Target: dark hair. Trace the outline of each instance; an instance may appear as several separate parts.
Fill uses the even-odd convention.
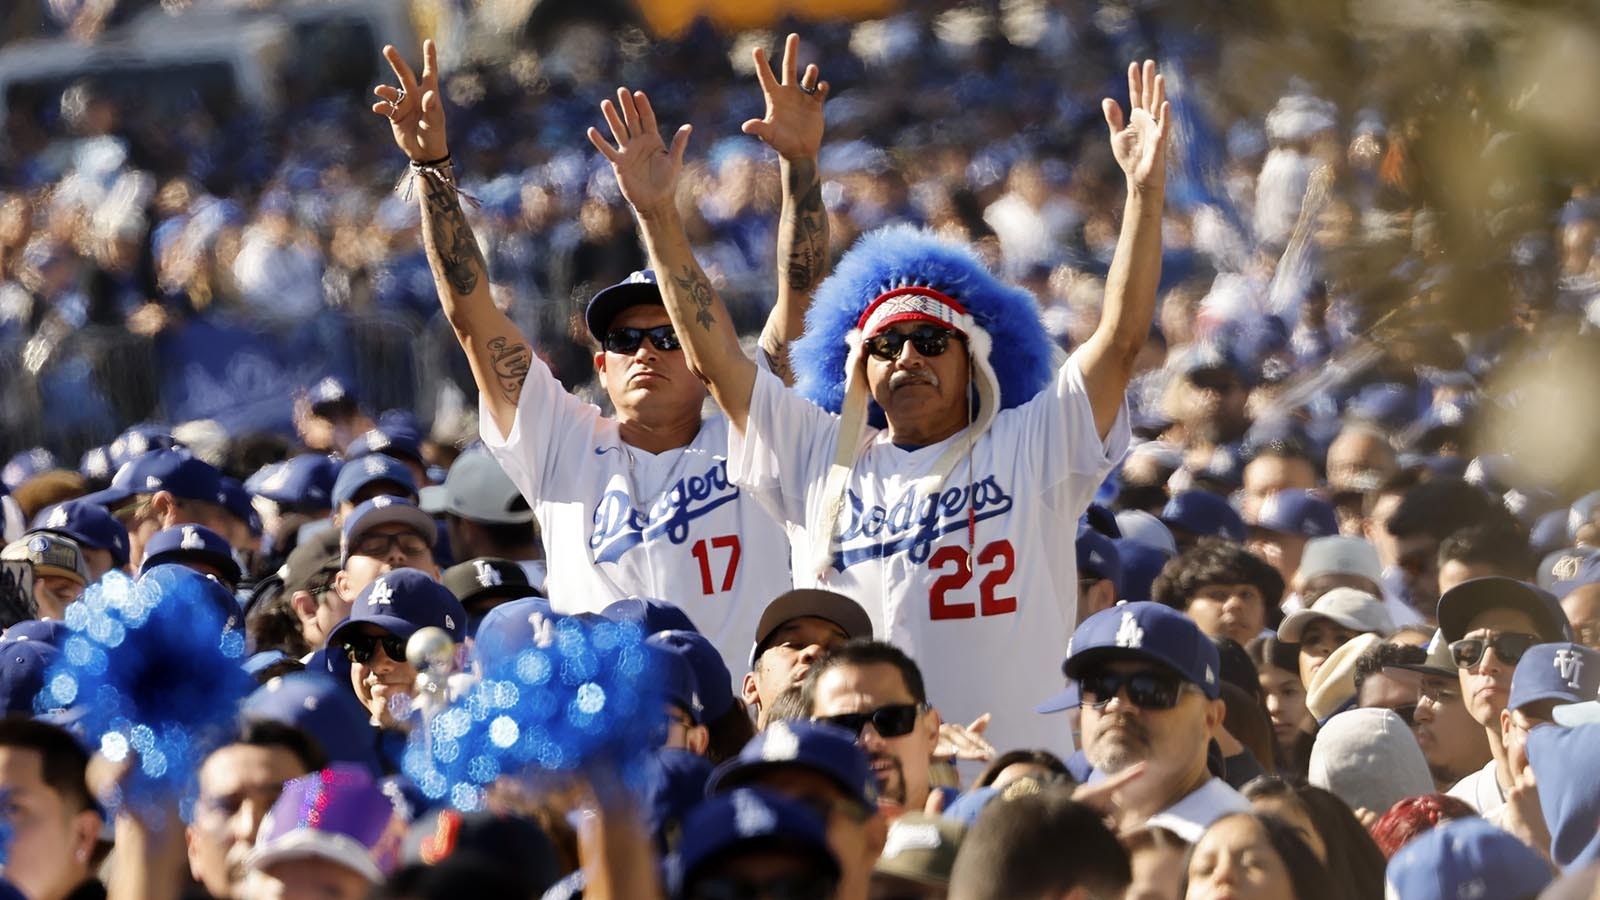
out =
[[[804,710],[809,714],[814,710],[816,685],[823,675],[833,668],[849,665],[860,666],[879,664],[890,664],[899,670],[908,692],[917,703],[924,704],[928,702],[920,669],[914,661],[900,649],[889,643],[862,638],[848,641],[831,648],[813,663],[800,686]]]
[[[1293,673],[1298,673],[1298,645],[1282,641],[1274,635],[1254,637],[1246,647],[1246,652],[1258,671],[1268,665]]]
[[[1259,672],[1254,661],[1239,643],[1224,636],[1210,637],[1219,654],[1220,666],[1219,676],[1224,683],[1232,684],[1259,700],[1262,696],[1259,680]]]
[[[1293,828],[1275,817],[1246,812],[1227,815],[1211,823],[1206,832],[1225,822],[1240,818],[1252,819],[1261,829],[1287,869],[1294,900],[1338,900],[1339,895],[1333,888],[1327,867],[1314,854]],[[1188,892],[1190,863],[1200,842],[1197,841],[1186,858],[1177,896],[1186,896]]]
[[[298,616],[292,606],[292,594],[275,578],[264,583],[258,590],[257,598],[249,605],[245,622],[248,647],[252,653],[278,649],[289,657],[299,659],[312,651],[305,639]]]
[[[744,703],[736,697],[730,707],[722,715],[705,722],[709,738],[706,755],[713,766],[736,756],[743,747],[755,734],[754,724]]]
[[[1000,754],[989,762],[972,784],[972,789],[989,786],[1009,766],[1017,764],[1033,764],[1044,768],[1054,774],[1071,779],[1070,773],[1065,764],[1059,757],[1049,751],[1038,749],[1016,749]]]
[[[1441,542],[1438,554],[1439,566],[1453,560],[1468,565],[1486,566],[1494,569],[1493,574],[1531,582],[1535,576],[1538,562],[1529,547],[1527,536],[1517,527],[1505,528],[1503,522],[1465,527],[1453,532]]]
[[[988,804],[966,834],[950,876],[949,895],[970,900],[1001,900],[1059,894],[1081,886],[1091,898],[1120,897],[1132,880],[1130,857],[1094,809],[1072,800],[1070,788],[1051,787],[1039,792]]]
[[[1381,641],[1361,653],[1355,663],[1354,684],[1357,698],[1359,698],[1362,686],[1370,676],[1381,673],[1386,666],[1421,664],[1426,660],[1426,650],[1412,645]]]
[[[1335,795],[1298,777],[1262,776],[1245,786],[1242,792],[1247,799],[1277,798],[1292,802],[1304,811],[1313,824],[1327,849],[1327,865],[1337,896],[1354,900],[1383,896],[1386,859],[1380,848],[1345,803]]]
[[[1444,478],[1425,481],[1407,490],[1401,501],[1387,521],[1386,526],[1391,535],[1401,538],[1417,535],[1427,535],[1441,542],[1458,530],[1468,527],[1486,525],[1516,530],[1515,520],[1508,511],[1483,491],[1461,479]]]
[[[307,731],[280,721],[263,719],[244,721],[230,740],[208,756],[228,747],[241,745],[264,748],[281,748],[293,754],[303,766],[307,773],[320,771],[329,764],[327,755],[317,740]]]
[[[1274,567],[1246,550],[1242,545],[1214,537],[1203,537],[1196,545],[1167,563],[1152,585],[1151,598],[1178,611],[1185,611],[1194,595],[1207,586],[1218,584],[1250,584],[1261,593],[1268,618],[1279,605],[1285,589],[1283,578]]]
[[[1258,693],[1244,691],[1239,685],[1223,680],[1220,696],[1224,703],[1224,717],[1223,726],[1229,734],[1249,751],[1262,771],[1270,774],[1276,772],[1279,752],[1269,713]]]
[[[86,782],[86,771],[90,756],[70,733],[61,728],[20,715],[9,715],[0,720],[0,746],[34,751],[40,756],[41,776],[45,784],[62,798],[63,803],[75,813],[97,809]]]

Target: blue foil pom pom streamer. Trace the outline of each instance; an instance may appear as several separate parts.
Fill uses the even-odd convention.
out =
[[[428,726],[413,729],[402,766],[424,796],[467,812],[483,808],[488,786],[499,777],[537,780],[543,776],[601,771],[639,794],[645,786],[646,761],[658,744],[663,719],[660,663],[645,644],[643,630],[635,623],[574,617],[557,619],[535,644],[488,661],[479,681],[432,718]]]
[[[186,820],[192,807],[193,774],[215,741],[232,727],[239,705],[255,684],[240,667],[246,645],[236,601],[217,581],[181,566],[163,564],[135,581],[113,570],[67,608],[64,618],[70,633],[63,641],[61,660],[49,671],[35,709],[51,713],[114,762],[130,761],[132,767],[116,797],[106,798],[113,807],[129,802],[140,815],[156,815],[174,795]]]

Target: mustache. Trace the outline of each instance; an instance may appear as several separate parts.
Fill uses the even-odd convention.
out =
[[[1129,739],[1146,746],[1150,743],[1149,732],[1145,724],[1132,716],[1112,715],[1103,718],[1098,729],[1103,732],[1114,726],[1119,727]]]
[[[940,385],[937,374],[928,369],[912,370],[895,370],[890,376],[889,385],[892,391],[911,384],[927,384],[936,388]]]

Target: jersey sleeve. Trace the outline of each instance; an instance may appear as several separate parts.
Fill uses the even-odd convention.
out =
[[[563,471],[580,465],[583,454],[596,442],[602,418],[599,409],[569,394],[538,356],[534,354],[520,395],[514,419],[508,433],[501,433],[487,404],[480,394],[479,403],[480,436],[486,447],[531,504],[547,498],[548,488],[571,483],[572,479],[563,479]]]
[[[1086,506],[1098,485],[1127,451],[1132,438],[1125,398],[1105,440],[1101,440],[1076,352],[1061,365],[1052,383],[1028,402],[998,417],[997,425],[1008,419],[997,438],[1014,441],[1022,464],[1036,489],[1058,495],[1064,490],[1070,495],[1066,501],[1075,507]]]
[[[730,480],[752,494],[776,519],[787,524],[804,524],[807,489],[813,484],[820,484],[830,462],[838,431],[838,418],[788,388],[771,371],[759,370],[743,435],[729,423],[728,466]]]

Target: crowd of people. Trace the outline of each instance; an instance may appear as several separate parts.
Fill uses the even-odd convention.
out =
[[[1600,876],[1600,787],[1587,764],[1600,726],[1600,485],[1581,464],[1550,473],[1498,448],[1490,424],[1528,420],[1539,386],[1504,391],[1496,378],[1581,331],[1600,283],[1591,184],[1571,183],[1547,220],[1523,218],[1502,269],[1507,306],[1457,327],[1431,278],[1452,241],[1419,178],[1412,133],[1294,86],[1260,115],[1209,127],[1203,47],[1121,68],[1146,39],[1135,21],[1047,8],[1028,42],[960,41],[920,14],[788,39],[778,52],[697,32],[647,53],[589,41],[502,69],[441,64],[436,46],[384,48],[386,77],[367,101],[287,114],[250,153],[230,151],[238,126],[192,108],[178,129],[120,105],[104,85],[79,86],[60,126],[12,111],[0,259],[0,327],[45,361],[64,334],[92,323],[170,338],[187,322],[246,311],[327,356],[291,399],[293,438],[206,421],[132,425],[65,466],[70,444],[21,452],[4,468],[0,654],[0,855],[6,887],[26,897],[492,897],[1419,898],[1590,896]],[[433,320],[460,343],[455,364],[478,404],[449,426],[367,401],[369,389],[330,363],[341,338],[317,324],[340,308]],[[1350,251],[1394,246],[1406,249],[1357,276]],[[921,40],[949,65],[907,75]],[[1416,295],[1386,308],[1372,298],[1384,279]]]

